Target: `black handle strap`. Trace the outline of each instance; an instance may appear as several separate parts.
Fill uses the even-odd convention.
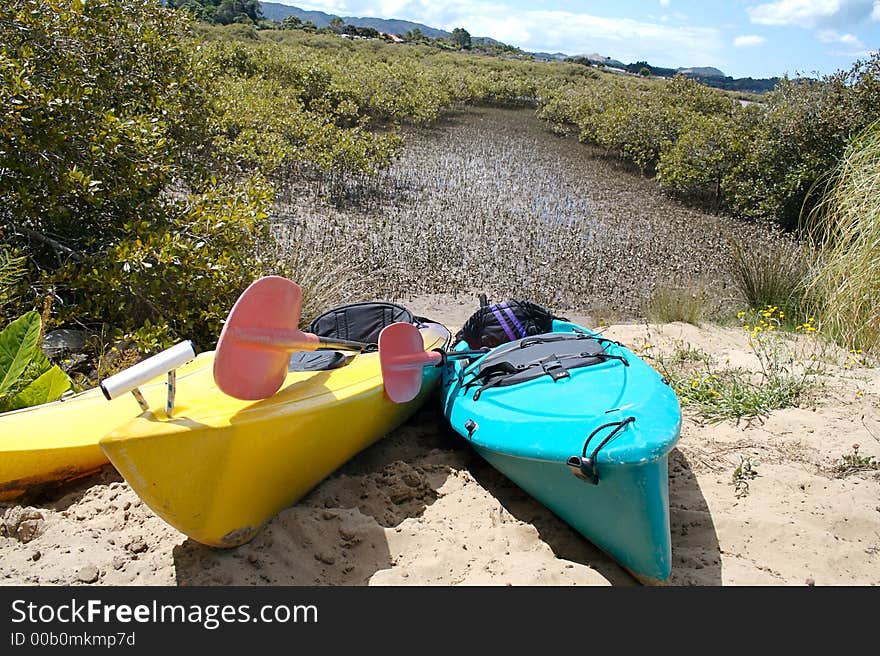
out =
[[[599,483],[599,474],[597,468],[596,457],[602,448],[627,425],[635,421],[635,416],[630,416],[622,420],[614,422],[609,422],[596,428],[586,439],[580,456],[575,455],[570,457],[566,463],[572,471],[574,475],[594,485]],[[587,458],[587,449],[593,437],[603,430],[612,426],[615,427],[594,449]]]

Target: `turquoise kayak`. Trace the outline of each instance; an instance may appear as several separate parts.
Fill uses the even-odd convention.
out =
[[[447,358],[444,363],[441,392],[444,413],[453,427],[484,459],[645,583],[664,583],[671,575],[671,546],[668,491],[668,455],[680,436],[681,408],[673,390],[655,370],[627,348],[574,323],[554,318],[549,332],[512,340],[469,358]],[[480,347],[459,339],[453,350],[464,351]]]

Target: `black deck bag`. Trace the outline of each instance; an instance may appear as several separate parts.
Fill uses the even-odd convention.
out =
[[[576,332],[572,333],[550,333],[533,336],[510,342],[497,348],[481,360],[476,371],[466,387],[478,386],[473,399],[478,400],[483,390],[494,387],[502,387],[519,384],[547,375],[554,381],[571,376],[568,371],[615,359],[628,366],[625,358],[607,353],[601,343],[611,341],[601,337]]]
[[[318,371],[334,369],[343,366],[347,360],[346,354],[336,351],[319,350],[312,352],[295,352],[291,354],[288,369],[289,372],[298,371]]]
[[[526,300],[510,300],[496,304],[488,304],[485,294],[480,296],[481,308],[469,318],[456,336],[457,341],[465,340],[471,349],[477,349],[486,347],[493,348],[514,340],[545,333],[551,332],[553,319],[561,319],[542,306]]]
[[[375,351],[377,347],[378,337],[383,328],[395,322],[404,322],[418,324],[427,320],[421,317],[415,317],[409,309],[393,303],[377,301],[378,302],[364,302],[340,306],[327,311],[318,316],[309,324],[308,331],[319,336],[367,343],[371,345],[365,351]],[[296,353],[291,355],[289,371],[314,371],[338,368],[347,362],[346,354],[338,351],[323,350],[314,352]]]

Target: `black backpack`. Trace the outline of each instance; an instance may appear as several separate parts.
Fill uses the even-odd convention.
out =
[[[456,336],[457,341],[465,340],[471,349],[477,349],[486,347],[491,348],[522,338],[551,332],[553,319],[564,320],[538,304],[524,300],[510,300],[496,304],[489,304],[485,294],[480,294],[480,309],[467,320]]]

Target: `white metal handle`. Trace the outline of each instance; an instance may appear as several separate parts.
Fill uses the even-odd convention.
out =
[[[164,375],[191,360],[195,357],[195,351],[192,341],[186,340],[171,347],[100,382],[100,387],[107,399],[111,400],[129,392],[133,392],[141,385],[160,376]]]

